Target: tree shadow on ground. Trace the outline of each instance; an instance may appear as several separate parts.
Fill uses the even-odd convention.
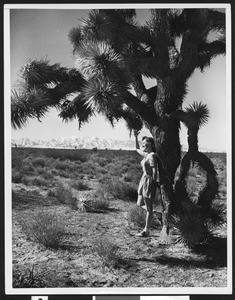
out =
[[[197,254],[203,255],[214,264],[214,267],[218,266],[219,267],[223,267],[227,266],[227,239],[225,236],[224,238],[218,237],[212,237],[212,238],[210,242],[211,243],[198,245],[191,251]]]
[[[197,254],[199,258],[190,258],[189,256],[186,258],[181,258],[170,256],[166,254],[162,254],[156,255],[152,258],[140,258],[139,260],[145,261],[162,264],[162,265],[177,266],[188,268],[196,267],[203,268],[212,268],[210,269],[221,267],[227,267],[227,238],[215,238],[208,244],[203,244],[199,245],[190,251],[193,254]]]

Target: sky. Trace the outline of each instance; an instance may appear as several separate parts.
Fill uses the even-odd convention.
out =
[[[11,88],[17,88],[17,82],[20,78],[20,68],[31,59],[47,59],[52,63],[60,62],[63,67],[74,67],[75,58],[72,53],[72,46],[68,39],[68,34],[71,28],[79,24],[80,20],[86,17],[88,10],[82,9],[74,10],[64,9],[60,10],[56,9],[12,9],[10,12],[10,51],[11,73]],[[226,101],[226,64],[226,60],[225,56],[219,56],[213,60],[211,66],[202,73],[197,69],[188,82],[188,91],[183,107],[195,101],[201,101],[208,106],[210,113],[209,123],[200,129],[199,134],[199,148],[217,151],[226,151],[226,106],[230,101]],[[49,140],[55,138],[77,136],[89,137],[110,138],[120,140],[127,140],[131,138],[124,122],[118,122],[114,129],[103,117],[99,116],[92,118],[90,123],[83,125],[80,131],[78,129],[78,122],[74,121],[67,123],[63,122],[58,116],[59,111],[52,109],[41,122],[31,119],[23,129],[16,130],[12,129],[12,139],[24,138]],[[180,135],[181,145],[187,145],[187,138],[186,129],[182,124]],[[148,9],[137,10],[137,15],[142,22],[146,19]],[[147,130],[143,130],[140,135],[151,135]],[[151,81],[146,81],[147,86],[151,86]]]

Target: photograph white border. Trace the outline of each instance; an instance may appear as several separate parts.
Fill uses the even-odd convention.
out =
[[[36,294],[48,295],[55,294],[79,294],[100,295],[98,294],[109,295],[119,294],[128,295],[181,294],[189,295],[190,294],[232,294],[232,209],[231,178],[231,85],[231,9],[230,4],[225,3],[221,4],[215,3],[206,4],[202,3],[198,4],[136,4],[131,4],[5,4],[4,7],[4,116],[5,154],[4,158],[5,162],[5,290],[6,294],[18,295],[23,294],[35,295]],[[11,195],[11,138],[10,91],[10,22],[10,9],[90,9],[93,8],[115,8],[124,9],[133,8],[137,9],[160,8],[226,8],[226,86],[227,138],[227,206],[227,225],[228,229],[227,236],[228,256],[227,287],[213,287],[209,288],[189,287],[180,288],[176,287],[158,288],[141,288],[143,287],[133,288],[129,287],[125,288],[90,288],[92,287],[83,288],[12,288],[12,221],[11,206],[12,202]]]

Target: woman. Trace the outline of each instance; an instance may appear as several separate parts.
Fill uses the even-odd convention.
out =
[[[145,227],[142,232],[140,232],[137,236],[145,237],[149,236],[149,231],[151,223],[153,216],[153,201],[155,197],[157,185],[159,185],[159,181],[157,169],[157,162],[156,158],[154,142],[153,138],[147,137],[142,137],[142,144],[143,150],[140,150],[138,139],[138,131],[134,131],[135,138],[136,142],[136,149],[139,154],[144,157],[142,161],[141,160],[141,165],[143,169],[143,174],[140,180],[138,191],[138,196],[137,205],[140,206],[146,205],[142,208],[145,208],[147,213],[146,214],[146,222]]]

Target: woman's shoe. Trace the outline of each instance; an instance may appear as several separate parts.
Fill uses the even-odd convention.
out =
[[[145,231],[143,231],[139,233],[135,236],[142,237],[148,237],[149,236],[149,232]]]

